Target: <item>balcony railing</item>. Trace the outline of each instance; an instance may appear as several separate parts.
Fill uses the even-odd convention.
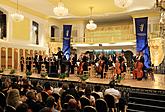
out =
[[[74,44],[79,44],[84,43],[82,44],[88,43],[86,44],[93,43],[110,43],[123,42],[134,41],[135,39],[135,35],[133,34],[127,34],[127,35],[125,34],[123,35],[121,36],[123,37],[71,37],[71,43]],[[53,37],[55,38],[51,38],[50,41],[51,42],[63,42],[63,38],[61,37]]]

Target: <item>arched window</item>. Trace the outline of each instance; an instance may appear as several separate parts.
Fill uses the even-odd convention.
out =
[[[52,25],[51,28],[51,39],[50,37],[52,43],[54,41],[59,41],[60,36],[60,32],[59,27],[58,27],[54,25]]]
[[[6,14],[2,13],[4,12],[0,10],[0,39],[2,39],[6,38],[7,34],[6,36],[7,31],[5,30],[7,30],[6,26],[7,28],[6,21]]]

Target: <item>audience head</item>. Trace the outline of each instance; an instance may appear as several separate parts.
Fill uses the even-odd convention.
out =
[[[101,89],[102,88],[98,85],[97,84],[94,88],[96,92],[99,92]]]
[[[68,106],[71,108],[77,108],[77,101],[74,99],[70,99],[68,103]]]
[[[26,95],[29,100],[35,100],[36,99],[35,92],[31,90],[27,92]]]
[[[51,90],[51,87],[50,82],[45,82],[44,87],[45,90]]]
[[[85,94],[87,97],[91,95],[91,87],[89,86],[88,85],[85,89]]]
[[[46,101],[46,106],[52,108],[55,104],[55,98],[53,96],[49,96]]]
[[[23,104],[19,104],[16,108],[16,112],[28,112],[28,105],[25,103],[21,103]]]
[[[114,81],[110,81],[109,86],[111,87],[109,88],[114,88],[115,84],[115,82]]]
[[[51,109],[47,107],[45,107],[38,112],[51,112]]]
[[[9,90],[6,101],[8,105],[10,105],[14,107],[16,107],[20,102],[20,97],[19,90],[17,89],[12,89],[10,90]]]

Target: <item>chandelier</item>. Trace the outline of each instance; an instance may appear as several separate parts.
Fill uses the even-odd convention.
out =
[[[89,20],[89,21],[89,22],[86,26],[87,29],[90,30],[94,30],[98,27],[97,26],[92,19]],[[91,15],[91,17],[89,17],[92,18],[92,11],[93,7],[90,7]]]
[[[53,9],[53,11],[56,16],[64,16],[68,15],[68,9],[64,7],[64,5],[61,1],[61,0],[60,1],[58,4],[58,6]]]
[[[126,8],[130,6],[133,2],[133,0],[114,0],[115,5],[119,7],[120,8]]]
[[[24,16],[19,12],[18,7],[18,0],[17,1],[17,12],[12,14],[11,15],[12,19],[16,22],[19,22],[24,20]]]

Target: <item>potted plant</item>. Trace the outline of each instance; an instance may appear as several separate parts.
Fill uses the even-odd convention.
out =
[[[16,72],[16,70],[15,69],[11,69],[10,74],[15,74]]]
[[[26,74],[28,76],[32,75],[32,72],[31,71],[27,71]]]
[[[2,67],[0,70],[0,74],[1,74],[5,71],[4,70]]]
[[[60,79],[64,79],[67,75],[66,73],[61,73],[59,76]]]

